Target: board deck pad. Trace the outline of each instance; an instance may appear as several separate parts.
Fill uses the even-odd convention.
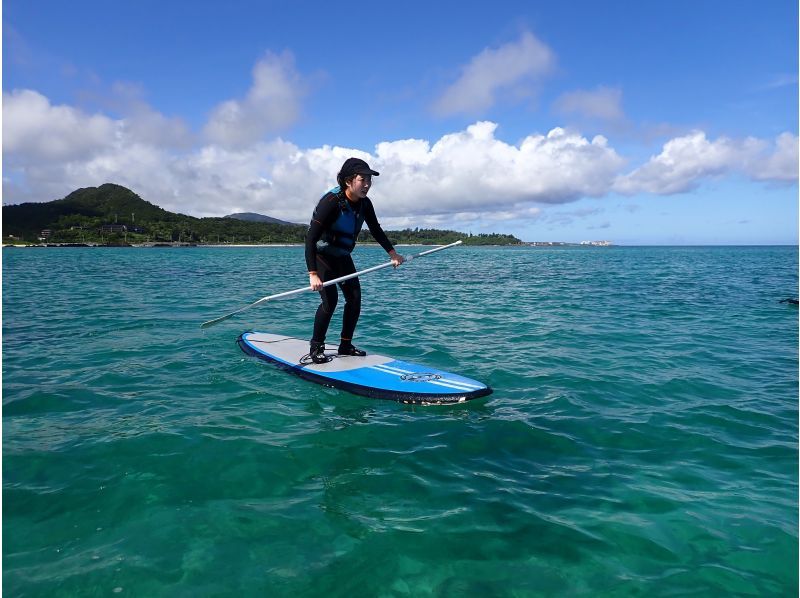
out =
[[[286,336],[262,332],[251,331],[241,334],[237,341],[243,351],[280,367],[311,381],[373,398],[387,399],[409,404],[448,404],[459,403],[491,394],[492,389],[479,381],[441,370],[376,354],[369,354],[362,357],[337,355],[335,350],[325,351],[332,359],[326,363],[316,364],[308,359],[309,341]]]

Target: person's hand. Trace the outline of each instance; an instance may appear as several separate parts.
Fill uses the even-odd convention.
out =
[[[316,272],[309,272],[309,279],[310,285],[313,291],[320,291],[323,287],[323,283],[322,281]]]
[[[394,268],[402,264],[405,260],[403,256],[394,250],[392,250],[389,254]]]

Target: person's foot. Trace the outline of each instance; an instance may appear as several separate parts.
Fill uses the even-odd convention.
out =
[[[316,341],[311,341],[309,355],[313,363],[320,364],[328,362],[331,359],[324,354],[325,348],[324,343],[314,342]]]
[[[338,354],[348,356],[366,356],[366,351],[359,349],[354,346],[349,342],[343,342],[338,349]]]

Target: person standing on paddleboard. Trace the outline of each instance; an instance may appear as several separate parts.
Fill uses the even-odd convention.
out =
[[[389,255],[395,268],[405,260],[394,248],[378,222],[373,205],[367,194],[371,186],[373,176],[379,176],[378,172],[371,169],[365,161],[357,158],[349,158],[343,164],[337,176],[338,186],[324,194],[315,208],[305,242],[305,255],[311,289],[321,292],[321,303],[316,311],[309,355],[314,363],[324,363],[330,359],[324,355],[325,337],[338,300],[336,285],[323,286],[323,282],[357,272],[351,254],[362,226],[365,222],[374,238]],[[359,279],[355,277],[339,284],[345,299],[340,345],[338,355],[363,356],[367,353],[355,347],[352,343],[353,334],[361,312],[361,289]]]

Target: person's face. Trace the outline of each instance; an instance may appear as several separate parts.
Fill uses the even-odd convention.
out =
[[[371,186],[372,179],[372,175],[364,175],[358,174],[348,184],[348,188],[353,198],[361,199],[366,197]]]

